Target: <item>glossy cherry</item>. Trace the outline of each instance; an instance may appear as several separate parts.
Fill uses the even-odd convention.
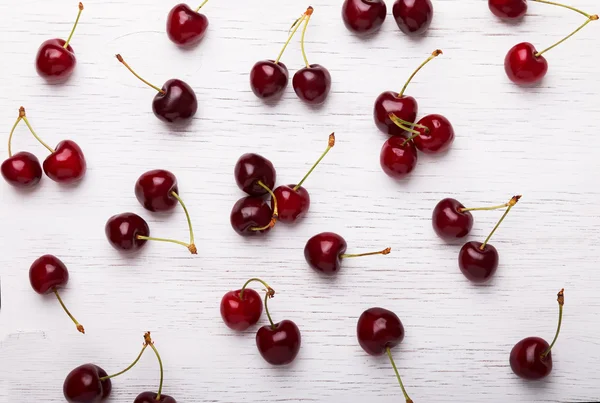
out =
[[[138,238],[139,235],[149,238],[150,232],[149,227],[146,221],[138,215],[130,212],[119,214],[110,217],[105,226],[105,234],[111,245],[116,249],[129,252],[138,250],[146,244],[147,240]]]
[[[249,196],[238,200],[233,207],[230,216],[230,222],[232,227],[239,235],[246,236],[253,236],[266,233],[275,225],[276,218],[268,202],[261,197]]]
[[[72,73],[76,64],[76,58],[73,49],[69,44],[79,20],[83,7],[83,3],[78,4],[79,9],[75,23],[67,40],[57,38],[44,41],[38,49],[35,62],[37,73],[49,82],[53,83],[65,81]]]
[[[402,179],[408,176],[414,169],[417,163],[417,150],[412,140],[399,136],[392,136],[383,145],[380,154],[380,164],[384,172],[389,176],[395,179]]]
[[[564,289],[558,293],[559,313],[559,318],[557,330],[554,338],[550,346],[544,339],[537,337],[528,337],[518,342],[511,351],[509,360],[512,371],[519,377],[529,380],[536,380],[541,379],[549,375],[553,366],[551,351],[555,344],[559,335],[561,326],[564,302]]]
[[[276,172],[272,162],[260,155],[253,153],[245,153],[237,161],[234,168],[234,177],[239,188],[251,196],[259,196],[267,194],[269,189],[273,189],[276,181]]]
[[[165,82],[161,89],[141,77],[125,62],[121,55],[117,54],[116,57],[130,72],[147,85],[157,91],[152,103],[152,108],[156,117],[165,122],[170,123],[181,123],[188,122],[196,113],[198,108],[198,104],[195,92],[188,84],[178,79],[171,79]]]
[[[406,127],[400,127],[391,120],[390,114],[393,114],[400,119],[412,124],[416,120],[418,108],[417,101],[413,97],[405,95],[406,88],[420,69],[431,60],[441,54],[442,50],[436,50],[413,72],[406,82],[400,93],[389,91],[384,92],[379,95],[375,101],[373,115],[375,123],[379,130],[386,134],[403,136],[407,134]]]
[[[414,129],[421,134],[413,139],[416,148],[420,151],[429,154],[435,154],[444,152],[449,149],[454,140],[455,134],[452,126],[448,119],[441,115],[437,114],[431,114],[425,116],[418,121],[414,128]]]
[[[2,175],[7,182],[17,188],[31,188],[37,185],[41,179],[42,173],[42,169],[39,161],[36,156],[28,152],[18,152],[2,162],[1,169]]]
[[[200,8],[209,0],[205,0],[196,10],[193,10],[186,4],[181,3],[173,7],[169,13],[167,19],[166,29],[169,39],[176,44],[183,47],[191,46],[197,44],[204,36],[209,24],[208,18],[203,14],[199,13]]]
[[[345,0],[342,6],[342,18],[347,29],[358,34],[365,35],[371,34],[379,30],[385,19],[387,12],[387,8],[384,0]]]
[[[515,20],[519,19],[525,15],[527,11],[528,5],[526,0],[488,0],[488,4],[489,8],[493,14],[502,19],[509,20]]]
[[[146,391],[139,394],[135,399],[133,403],[177,403],[173,397],[163,394],[161,394],[157,399],[157,393],[155,392]]]
[[[446,198],[437,203],[433,211],[432,218],[432,222],[433,228],[438,236],[443,239],[451,240],[463,238],[469,234],[473,225],[473,216],[458,200],[451,198]]]
[[[272,296],[276,293],[267,283],[257,278],[252,278],[246,282],[242,288],[235,291],[229,291],[223,297],[220,304],[220,310],[221,316],[224,322],[230,329],[238,331],[243,331],[256,324],[262,315],[263,307],[262,299],[256,291],[247,287],[251,282],[255,281],[259,282],[265,286],[266,292]]]
[[[420,35],[427,31],[433,19],[433,7],[430,0],[396,0],[392,9],[395,20],[400,30],[404,33],[411,36]]]
[[[67,376],[63,385],[63,393],[68,403],[99,403],[104,400],[110,395],[112,388],[111,378],[107,378],[107,372],[95,364],[84,364],[72,370]]]
[[[51,179],[59,183],[68,184],[74,183],[80,181],[84,176],[87,169],[87,164],[82,150],[73,140],[62,140],[56,147],[50,155],[43,161],[43,169],[46,175]]]

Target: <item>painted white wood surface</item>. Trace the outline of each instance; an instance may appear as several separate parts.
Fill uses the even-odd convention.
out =
[[[126,366],[138,353],[144,331],[150,330],[165,362],[165,392],[181,402],[403,402],[389,362],[365,355],[355,339],[356,318],[370,306],[382,306],[397,312],[406,327],[406,339],[393,353],[415,403],[576,402],[600,400],[600,298],[598,190],[600,89],[599,22],[547,55],[551,70],[541,86],[524,90],[508,82],[502,67],[506,50],[525,39],[542,48],[554,42],[583,22],[580,15],[554,7],[533,3],[523,24],[503,24],[491,15],[484,0],[434,0],[435,16],[430,32],[422,39],[409,39],[398,31],[390,12],[381,32],[368,40],[357,39],[342,26],[339,0],[317,0],[307,37],[309,61],[327,66],[333,77],[332,92],[324,108],[316,109],[302,105],[290,86],[277,106],[265,106],[251,93],[247,76],[254,61],[276,57],[291,21],[310,4],[272,0],[230,2],[212,0],[203,8],[211,22],[205,41],[192,51],[178,50],[164,33],[165,17],[174,3],[144,0],[88,2],[72,44],[79,59],[75,74],[65,86],[48,86],[36,75],[32,59],[42,40],[67,35],[76,12],[75,1],[0,1],[0,124],[5,139],[21,105],[26,106],[32,126],[51,145],[70,137],[82,146],[90,166],[83,184],[65,189],[45,178],[34,192],[19,192],[0,182],[0,270],[2,305],[0,312],[0,402],[61,402],[63,377],[77,365],[93,361],[111,373]],[[410,72],[436,47],[445,53],[422,70],[407,91],[419,100],[420,114],[442,113],[452,121],[458,136],[451,151],[441,158],[421,158],[411,179],[396,184],[379,169],[379,149],[386,138],[372,124],[372,105],[379,92],[399,89]],[[240,153],[255,151],[273,160],[281,183],[297,182],[323,149],[332,130],[339,142],[306,184],[313,200],[308,217],[293,228],[279,224],[265,239],[241,239],[229,226],[229,209],[242,194],[233,181],[232,168]],[[474,287],[460,273],[456,263],[459,246],[443,244],[432,232],[430,214],[437,200],[450,195],[471,206],[503,202],[518,192],[524,196],[492,240],[501,255],[501,265],[491,285]],[[156,168],[171,169],[178,177],[181,193],[192,214],[200,254],[192,257],[177,245],[150,244],[137,256],[125,259],[111,248],[104,237],[104,223],[111,214],[132,210],[147,218],[154,234],[186,239],[186,224],[182,210],[166,218],[145,213],[133,195],[133,183],[142,172]],[[252,276],[261,276],[279,292],[270,305],[275,320],[292,319],[302,328],[303,344],[297,362],[285,368],[270,368],[257,353],[253,330],[238,336],[224,326],[218,312],[220,297]],[[158,85],[174,76],[186,80],[198,93],[199,111],[191,127],[175,132],[152,116],[152,94],[113,58],[119,52],[140,74]],[[514,377],[508,365],[509,349],[522,337],[537,335],[551,340],[557,320],[556,293],[566,287],[565,326],[553,354],[555,369],[546,380],[532,384]],[[343,234],[353,252],[392,246],[392,255],[347,261],[336,279],[323,279],[307,267],[302,252],[307,238],[326,229]],[[77,333],[54,299],[37,296],[28,283],[30,262],[44,253],[56,254],[70,267],[71,280],[62,297],[87,330],[85,337]],[[140,391],[157,389],[158,367],[150,351],[135,370],[115,381],[112,402],[131,402]],[[499,213],[478,213],[471,239],[483,238],[499,217]],[[21,124],[13,148],[34,151],[42,160],[44,152]],[[282,58],[292,73],[303,64],[296,40]],[[589,12],[600,12],[595,0],[575,0],[576,5]]]

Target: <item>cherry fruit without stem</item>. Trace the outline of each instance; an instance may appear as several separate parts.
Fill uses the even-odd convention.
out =
[[[138,238],[138,236],[149,237],[150,233],[149,227],[146,221],[138,215],[130,212],[126,212],[110,217],[105,226],[105,234],[110,243],[115,249],[127,252],[132,252],[140,249],[146,244],[147,240]]]
[[[169,39],[176,44],[183,47],[188,47],[196,44],[201,41],[205,34],[209,24],[208,18],[199,12],[202,7],[208,0],[205,0],[197,9],[193,10],[186,4],[181,3],[172,8],[168,15],[166,29]]]
[[[234,177],[239,188],[251,196],[259,196],[267,194],[269,189],[273,189],[276,181],[276,172],[272,162],[260,155],[253,153],[245,153],[237,161],[234,168]],[[259,185],[260,181],[264,186]]]
[[[46,80],[51,83],[63,82],[71,76],[76,64],[76,58],[73,49],[70,45],[70,42],[84,7],[82,3],[78,4],[79,9],[75,23],[67,40],[57,38],[44,41],[37,51],[35,63],[37,73]]]
[[[221,316],[224,322],[230,329],[238,331],[243,331],[256,324],[262,315],[263,307],[262,299],[256,291],[246,287],[252,282],[259,282],[264,285],[267,293],[273,298],[275,292],[267,283],[257,278],[252,278],[246,282],[242,288],[234,291],[227,292],[223,297],[220,304],[220,310]]]
[[[384,0],[345,0],[342,6],[342,18],[347,29],[355,33],[362,35],[366,35],[371,34],[379,30],[385,20],[387,12],[387,8]]]
[[[249,196],[239,199],[234,205],[230,214],[230,222],[233,229],[241,236],[253,236],[266,233],[275,225],[276,218],[268,202],[261,197],[253,196]]]
[[[395,20],[400,30],[405,34],[412,36],[420,35],[427,31],[433,19],[433,7],[430,0],[396,0],[392,9]]]
[[[19,111],[19,115],[10,131],[8,143],[8,152],[9,158],[2,162],[0,171],[5,180],[14,187],[21,188],[31,188],[36,186],[42,178],[42,168],[37,157],[31,153],[27,152],[19,152],[13,155],[12,150],[12,139],[15,130],[25,114],[25,110],[22,106]]]
[[[112,387],[111,379],[107,378],[107,373],[100,367],[94,364],[84,364],[72,370],[67,376],[63,384],[63,393],[68,403],[99,403],[109,397]]]

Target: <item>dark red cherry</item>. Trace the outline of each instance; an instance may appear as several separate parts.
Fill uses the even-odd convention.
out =
[[[37,52],[35,64],[37,73],[46,80],[51,83],[56,83],[65,81],[72,73],[76,64],[76,58],[72,47],[68,45],[64,48],[66,42],[62,39],[55,38],[43,42],[40,46]]]
[[[402,137],[393,136],[389,138],[382,147],[380,154],[380,163],[383,170],[387,175],[395,179],[402,179],[409,175],[414,169],[417,163],[417,151],[413,142]]]
[[[99,379],[107,376],[107,373],[101,368],[93,364],[84,364],[72,370],[67,376],[63,385],[63,393],[68,403],[99,403],[109,396],[112,389],[111,379],[101,380]]]
[[[488,281],[494,274],[498,268],[499,260],[499,255],[496,249],[493,245],[487,244],[481,250],[482,242],[471,241],[464,244],[459,253],[458,262],[462,273],[471,281],[475,283],[483,283]]]
[[[432,154],[444,152],[450,147],[454,140],[454,130],[448,119],[441,115],[437,114],[430,114],[420,119],[417,124],[427,127],[426,128],[414,126],[414,130],[420,132],[419,136],[415,137],[413,140],[417,149],[425,153]]]
[[[271,229],[272,215],[272,211],[267,201],[260,197],[247,196],[238,200],[233,207],[230,216],[230,222],[233,228],[239,235],[246,236],[252,236],[267,232]],[[263,229],[258,230],[259,227]]]
[[[133,213],[128,212],[112,216],[107,222],[105,226],[105,234],[110,244],[116,249],[124,251],[134,251],[140,249],[148,240],[136,238],[139,235],[148,237],[150,233],[149,227],[146,221],[138,215]]]
[[[527,0],[488,0],[488,4],[489,8],[493,14],[502,19],[509,20],[514,20],[518,19],[522,17],[526,14],[527,8]]]
[[[30,267],[29,276],[32,288],[39,294],[44,294],[55,291],[54,289],[66,286],[69,278],[69,273],[67,268],[61,260],[55,256],[47,254],[42,256],[34,261]]]
[[[289,74],[287,67],[281,61],[277,62],[273,60],[264,60],[256,63],[252,68],[250,74],[250,85],[252,90],[256,96],[262,99],[267,99],[276,97],[281,95],[288,84]]]
[[[204,36],[209,24],[208,18],[205,15],[193,10],[186,4],[181,3],[172,8],[168,15],[166,29],[169,38],[173,42],[180,46],[190,46],[199,42]]]
[[[328,70],[322,66],[317,64],[312,64],[308,67],[305,67],[297,71],[294,75],[292,83],[297,96],[302,100],[310,104],[319,105],[324,102],[331,88],[331,76]]]
[[[370,34],[379,30],[385,19],[387,12],[386,3],[382,0],[345,0],[342,6],[342,17],[345,25],[349,30],[359,34]]]
[[[390,119],[389,115],[393,113],[399,118],[412,123],[416,120],[418,108],[417,101],[412,96],[399,96],[397,92],[387,91],[378,96],[375,102],[374,109],[374,120],[377,127],[384,133],[392,135],[404,136],[408,133],[398,126]]]
[[[81,149],[74,141],[68,140],[63,140],[56,146],[55,151],[46,158],[43,163],[43,169],[46,175],[51,179],[57,182],[67,184],[74,183],[80,181],[85,174],[87,168],[87,164],[83,153]]]
[[[553,365],[551,352],[542,358],[542,354],[549,348],[549,344],[544,339],[537,337],[527,337],[516,344],[511,351],[510,356],[510,364],[511,368],[515,374],[522,378],[530,380],[535,380],[543,378],[550,374]]]
[[[276,181],[276,172],[272,162],[258,154],[250,153],[246,153],[241,156],[236,163],[234,169],[234,176],[237,184],[240,189],[252,196],[260,196],[268,193],[267,189],[260,185],[259,181],[269,189],[273,189]]]
[[[347,244],[343,237],[333,232],[322,232],[310,238],[307,242],[304,249],[304,255],[307,262],[311,268],[325,274],[334,274],[340,271],[342,255],[347,251]]]
[[[135,398],[134,403],[177,403],[175,399],[172,397],[161,393],[159,399],[157,399],[157,393],[155,392],[146,391],[141,393]]]
[[[243,331],[256,324],[259,320],[262,314],[263,308],[262,298],[254,289],[245,288],[242,297],[240,297],[242,289],[226,293],[221,300],[220,309],[221,316],[225,324],[231,329],[238,331]]]
[[[135,185],[135,195],[142,206],[148,210],[154,212],[162,212],[172,210],[178,204],[178,200],[172,193],[179,193],[177,184],[177,180],[174,174],[169,171],[161,169],[157,169],[146,172],[139,177]]]
[[[433,7],[430,0],[396,0],[393,6],[393,14],[397,24],[401,31],[408,35],[419,35],[425,32],[429,27],[433,18]]]
[[[284,185],[277,187],[274,191],[278,205],[278,221],[286,223],[292,223],[303,217],[308,210],[310,205],[310,197],[308,191],[302,186],[296,189],[294,189],[296,185]],[[274,207],[273,199],[271,199],[271,208]]]
[[[2,162],[1,167],[1,173],[5,180],[10,184],[18,188],[31,188],[38,184],[41,179],[42,173],[42,168],[38,159],[36,156],[28,152],[19,152]]]
[[[546,60],[542,55],[536,56],[537,52],[536,48],[530,43],[524,42],[516,45],[508,51],[504,63],[506,74],[510,80],[517,84],[533,84],[542,80],[546,74],[548,69],[548,64]]]
[[[301,346],[301,336],[300,331],[296,324],[289,320],[284,320],[273,325],[275,326],[268,325],[261,327],[256,334],[256,345],[261,355],[269,364],[276,365],[285,365],[290,363],[296,358]]]
[[[432,219],[433,228],[439,237],[443,239],[450,240],[462,238],[468,235],[472,228],[473,224],[473,215],[468,211],[460,211],[466,207],[455,199],[449,198],[445,198],[439,202],[433,210]]]
[[[376,356],[385,354],[387,349],[390,349],[401,343],[405,336],[404,328],[400,320],[396,314],[384,308],[375,307],[368,309],[362,313],[358,320],[357,327],[357,337],[360,345],[367,354]]]
[[[198,104],[196,96],[192,88],[186,83],[178,79],[171,79],[166,81],[162,88],[162,92],[158,92],[153,99],[152,108],[155,115],[161,120],[169,123],[182,122],[189,120],[194,116],[198,108]]]

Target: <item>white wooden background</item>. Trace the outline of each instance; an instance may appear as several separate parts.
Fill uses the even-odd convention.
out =
[[[358,39],[342,25],[339,0],[317,0],[307,37],[308,60],[328,67],[334,80],[328,103],[318,110],[299,102],[290,86],[277,106],[266,106],[253,95],[248,84],[249,69],[258,60],[276,57],[291,22],[310,4],[272,0],[230,2],[211,0],[203,9],[210,20],[209,32],[200,46],[190,51],[179,50],[166,38],[164,24],[173,2],[89,0],[72,43],[79,61],[74,76],[65,86],[48,86],[36,74],[33,62],[37,48],[44,39],[67,36],[76,13],[76,1],[0,1],[0,125],[5,139],[21,105],[26,107],[32,125],[50,145],[68,137],[81,144],[90,166],[81,186],[64,189],[45,177],[33,192],[19,192],[0,182],[2,308],[0,312],[0,402],[61,402],[63,377],[75,366],[92,361],[112,373],[126,366],[138,353],[144,331],[150,330],[165,363],[165,392],[181,402],[403,402],[388,360],[365,355],[355,339],[356,318],[367,308],[380,305],[396,312],[406,327],[406,339],[393,353],[412,399],[418,403],[582,402],[600,400],[600,298],[598,190],[600,87],[599,23],[593,23],[562,46],[547,54],[550,70],[542,86],[523,90],[509,82],[503,71],[504,54],[512,45],[527,39],[543,49],[584,22],[580,15],[554,7],[533,3],[523,24],[505,25],[492,16],[484,0],[434,0],[435,16],[430,32],[422,39],[409,39],[398,31],[390,12],[379,35],[367,40]],[[407,92],[418,99],[421,114],[442,113],[452,121],[457,137],[450,153],[438,158],[422,157],[410,180],[397,183],[386,177],[379,167],[379,152],[385,137],[372,123],[372,105],[379,92],[400,89],[409,73],[436,47],[445,53],[422,70]],[[297,182],[323,149],[331,131],[336,131],[337,145],[305,184],[313,199],[308,217],[295,227],[279,225],[264,239],[242,239],[229,227],[231,205],[242,196],[233,179],[233,164],[243,152],[259,152],[275,164],[280,184]],[[519,192],[524,196],[492,240],[501,255],[501,265],[491,285],[473,287],[456,267],[459,246],[445,245],[431,229],[431,210],[442,197],[453,196],[470,206],[503,202]],[[140,255],[125,259],[110,247],[104,236],[104,221],[113,214],[132,210],[147,218],[154,235],[187,238],[182,209],[167,218],[148,214],[137,202],[132,189],[139,174],[153,168],[171,169],[178,177],[181,193],[192,214],[200,253],[193,257],[177,245],[148,244]],[[293,319],[302,330],[303,344],[296,362],[285,368],[268,367],[256,351],[253,329],[239,336],[224,326],[219,315],[220,297],[254,275],[267,280],[279,293],[270,305],[275,320]],[[151,112],[152,91],[136,80],[113,57],[118,52],[143,76],[158,85],[175,76],[188,82],[198,93],[199,111],[190,127],[176,132],[156,119]],[[553,353],[555,368],[547,379],[536,383],[519,380],[507,365],[511,347],[523,337],[537,335],[552,340],[557,320],[556,293],[563,286],[566,290],[564,329]],[[349,260],[335,279],[320,278],[304,262],[303,247],[308,237],[325,230],[342,233],[353,252],[392,247],[390,256]],[[69,266],[71,278],[63,299],[88,330],[85,336],[78,334],[55,300],[34,294],[27,277],[31,262],[44,253],[56,254]],[[140,391],[157,389],[158,367],[150,351],[135,370],[115,381],[112,402],[131,402]],[[20,125],[13,148],[33,151],[43,160],[46,151]],[[499,213],[478,213],[471,239],[483,239],[498,218]],[[296,40],[283,57],[292,74],[303,65]],[[597,0],[572,1],[587,12],[600,12]]]

